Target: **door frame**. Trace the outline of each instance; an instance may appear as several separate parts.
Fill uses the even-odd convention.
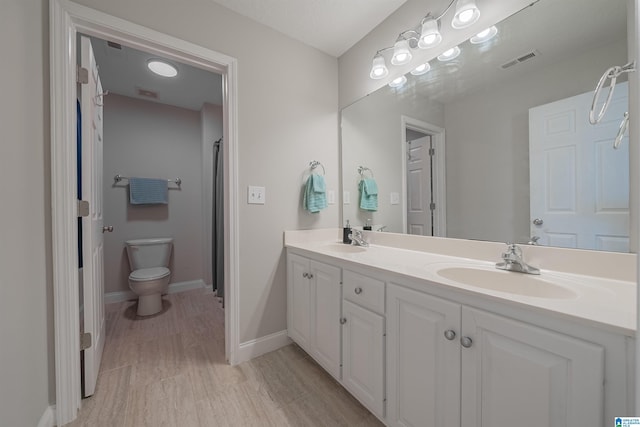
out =
[[[434,236],[442,237],[446,237],[446,186],[445,153],[445,129],[420,120],[409,117],[401,114],[401,147],[402,189],[403,193],[402,215],[403,233],[407,233],[407,194],[408,188],[407,177],[406,130],[409,129],[423,133],[432,137],[432,143],[435,150],[434,161],[432,171],[433,181],[433,197],[436,207],[434,214]]]
[[[74,420],[81,405],[80,376],[79,310],[77,245],[76,158],[76,32],[111,40],[223,75],[223,130],[226,146],[224,152],[225,182],[224,193],[225,213],[225,293],[228,303],[225,312],[225,354],[230,364],[236,364],[239,351],[238,285],[239,279],[238,177],[237,128],[237,59],[67,0],[49,0],[51,157],[52,273],[53,280],[56,402],[56,419],[59,426]]]

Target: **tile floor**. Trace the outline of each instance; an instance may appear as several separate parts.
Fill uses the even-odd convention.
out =
[[[135,316],[136,302],[126,302],[107,305],[107,339],[95,394],[84,401],[79,416],[70,426],[178,426],[182,427],[201,426],[296,426],[382,426],[382,424],[297,346],[293,344],[234,367],[227,365],[224,355],[224,313],[218,300],[210,291],[196,290],[164,296],[164,310],[160,314],[146,318],[139,318]]]

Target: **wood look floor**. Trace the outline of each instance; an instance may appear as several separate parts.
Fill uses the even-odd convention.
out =
[[[135,316],[136,302],[126,302],[107,305],[107,338],[95,394],[83,402],[79,417],[69,426],[178,426],[182,427],[201,426],[358,426],[383,426],[380,422],[295,344],[290,345],[234,367],[226,363],[224,353],[224,313],[216,297],[210,291],[196,290],[164,296],[164,310],[158,315],[143,318]]]

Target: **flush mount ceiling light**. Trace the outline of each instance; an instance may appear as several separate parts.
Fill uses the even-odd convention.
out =
[[[443,62],[450,61],[456,58],[460,55],[461,51],[459,47],[457,46],[456,46],[444,52],[436,58],[438,59],[438,60]]]
[[[398,77],[390,82],[389,85],[389,86],[393,88],[397,88],[403,86],[407,81],[407,80],[406,76],[402,75],[403,76]]]
[[[379,53],[377,53],[373,60],[370,76],[373,79],[381,79],[387,76],[389,73],[384,57]]]
[[[479,19],[480,15],[480,11],[477,7],[474,0],[457,0],[455,14],[451,24],[453,28],[458,29],[466,28],[474,24]]]
[[[448,14],[455,4],[455,13],[451,24],[454,29],[466,28],[474,24],[480,18],[480,12],[474,0],[452,0],[441,14],[436,15],[429,11],[415,27],[401,32],[392,47],[386,47],[377,51],[373,59],[372,67],[370,71],[370,79],[381,79],[390,74],[382,53],[393,50],[390,61],[392,65],[400,66],[408,63],[413,59],[412,50],[417,48],[424,49],[436,47],[442,40],[442,34],[440,33],[441,21],[444,16]],[[455,48],[447,54],[440,55],[441,60],[450,60],[455,58],[460,52],[459,48]],[[422,70],[422,65],[415,68],[413,72],[426,72],[430,69]],[[493,30],[489,29],[484,42],[496,34],[489,35]]]
[[[411,71],[411,74],[416,76],[421,75],[426,73],[430,70],[431,66],[428,62],[418,66]]]
[[[421,26],[420,37],[418,43],[418,47],[422,49],[431,48],[436,46],[442,41],[442,37],[439,31],[439,22],[432,17],[430,18],[426,17]]]
[[[403,65],[411,61],[412,57],[408,40],[401,36],[396,40],[393,50],[393,55],[390,62],[394,65]]]
[[[480,44],[490,40],[497,35],[498,31],[496,27],[492,25],[492,27],[486,29],[480,32],[474,36],[470,38],[470,43],[475,44]]]
[[[156,59],[152,59],[147,62],[147,67],[154,73],[161,76],[166,77],[173,77],[177,76],[178,72],[177,68],[169,63],[162,60]]]

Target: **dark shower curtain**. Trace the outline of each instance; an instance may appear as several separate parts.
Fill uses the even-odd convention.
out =
[[[224,198],[223,183],[223,157],[222,153],[223,145],[223,139],[222,138],[214,143],[213,157],[213,167],[212,228],[212,271],[213,289],[219,297],[224,298],[224,233],[223,202]]]

